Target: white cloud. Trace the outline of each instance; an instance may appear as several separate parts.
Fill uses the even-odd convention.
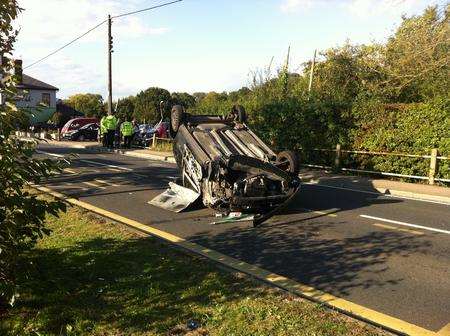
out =
[[[55,54],[53,57],[52,62],[43,62],[40,66],[31,68],[24,71],[31,76],[37,78],[57,87],[61,90],[57,95],[59,97],[66,97],[72,94],[85,92],[98,93],[104,93],[106,86],[106,79],[104,73],[99,69],[86,65],[73,62],[70,57],[65,56],[62,54]]]
[[[107,13],[114,15],[137,9],[137,5],[143,1],[129,0],[130,1],[117,0],[48,0],[44,1],[30,0],[21,0],[20,5],[24,10],[20,16],[16,23],[21,29],[18,40],[19,43],[48,44],[57,45],[68,41],[84,32],[107,18]],[[148,35],[163,34],[169,30],[164,27],[152,27],[147,24],[139,16],[127,16],[113,21],[114,34],[121,36],[125,35],[130,38],[137,38]],[[103,41],[105,25],[86,36],[81,42]]]

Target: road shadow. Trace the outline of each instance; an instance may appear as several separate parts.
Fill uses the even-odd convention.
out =
[[[201,245],[278,274],[338,296],[347,296],[352,291],[364,290],[372,287],[383,288],[399,284],[406,279],[388,271],[387,260],[393,257],[408,258],[417,253],[424,253],[431,245],[427,237],[408,235],[399,232],[364,229],[356,233],[344,234],[338,230],[339,225],[346,225],[345,221],[318,214],[307,213],[307,216],[294,220],[273,219],[269,222],[256,228],[248,227],[228,227],[219,232],[205,231],[190,235],[188,239]]]

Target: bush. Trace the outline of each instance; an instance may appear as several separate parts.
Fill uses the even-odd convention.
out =
[[[32,246],[38,238],[50,232],[44,227],[43,221],[46,213],[57,214],[59,210],[65,209],[64,202],[39,199],[24,189],[29,182],[39,183],[44,179],[61,170],[63,162],[55,162],[48,159],[38,159],[33,156],[36,143],[23,142],[11,136],[17,124],[23,117],[23,113],[14,106],[15,87],[17,79],[10,75],[12,71],[12,62],[2,62],[0,69],[0,77],[5,80],[0,88],[6,99],[6,104],[0,106],[0,230],[0,306],[4,306],[8,303],[13,305],[19,285],[16,281],[16,274],[19,267],[18,257]],[[10,24],[17,16],[20,10],[15,0],[0,3],[0,55],[10,56],[17,33]]]

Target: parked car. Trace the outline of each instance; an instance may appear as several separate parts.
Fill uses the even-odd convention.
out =
[[[157,134],[155,135],[159,138],[167,138],[169,135],[169,122],[165,122],[161,120],[159,123],[157,123],[153,129],[153,132]]]
[[[83,126],[93,123],[97,123],[100,121],[96,118],[88,117],[81,117],[77,118],[74,118],[70,120],[65,124],[61,130],[61,137],[65,137],[64,136],[67,132],[71,132],[75,130],[77,130]]]
[[[149,124],[142,124],[138,126],[138,130],[134,135],[133,139],[133,143],[135,146],[144,147],[148,147],[152,141],[154,130],[153,126]]]
[[[91,123],[86,125],[85,125],[76,130],[69,131],[65,133],[64,132],[63,139],[65,139],[75,141],[97,140],[98,138],[99,124],[97,123]]]
[[[237,212],[253,214],[253,225],[258,225],[283,209],[283,206],[299,191],[300,181],[298,176],[299,162],[296,152],[284,151],[276,154],[245,125],[246,115],[243,106],[236,105],[227,116],[207,115],[191,115],[185,112],[180,105],[172,107],[169,131],[174,140],[174,156],[181,173],[180,184],[170,183],[170,189],[153,199],[151,204],[177,212],[182,210],[200,198],[204,205],[224,214]]]

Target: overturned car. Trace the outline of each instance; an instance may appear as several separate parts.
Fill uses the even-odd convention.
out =
[[[176,211],[181,211],[196,200],[200,198],[204,205],[224,214],[235,212],[254,214],[252,218],[255,227],[282,209],[284,204],[292,198],[299,189],[300,182],[298,176],[299,164],[296,153],[289,151],[284,151],[276,154],[246,126],[246,114],[243,106],[235,105],[227,116],[207,115],[189,115],[181,106],[177,105],[172,108],[169,132],[174,141],[174,156],[181,173],[179,184],[171,183],[171,188],[153,200],[153,204]]]

